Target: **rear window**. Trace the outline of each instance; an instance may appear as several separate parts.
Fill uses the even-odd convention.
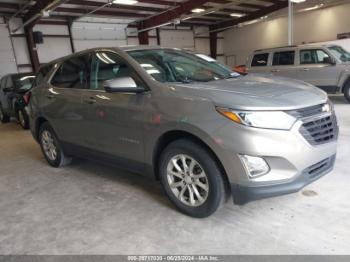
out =
[[[262,54],[258,54],[254,55],[251,66],[254,67],[263,66],[267,66],[269,54],[268,53],[264,53]]]
[[[274,53],[273,60],[273,64],[274,66],[285,65],[294,65],[295,55],[295,51],[286,51],[282,52],[278,52]]]

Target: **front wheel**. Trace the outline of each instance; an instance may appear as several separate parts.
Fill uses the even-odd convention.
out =
[[[217,210],[225,198],[225,189],[223,175],[217,163],[211,153],[204,147],[190,140],[183,139],[171,143],[163,152],[161,157],[159,170],[162,185],[170,201],[182,212],[193,217],[203,218],[211,215]]]
[[[45,158],[50,165],[54,167],[60,167],[68,164],[71,162],[71,158],[65,155],[58,139],[55,133],[51,127],[48,123],[49,122],[44,122],[40,128],[39,135],[39,140],[41,148]]]
[[[18,110],[17,114],[19,123],[23,129],[29,129],[29,119],[28,115],[24,109],[19,109],[21,110]]]
[[[348,81],[347,82],[344,87],[344,95],[347,101],[350,103],[350,80]]]

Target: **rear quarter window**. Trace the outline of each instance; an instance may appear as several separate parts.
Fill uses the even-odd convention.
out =
[[[258,67],[267,66],[268,61],[269,53],[261,53],[263,54],[258,54],[254,55],[253,59],[252,60],[251,66],[254,67]]]

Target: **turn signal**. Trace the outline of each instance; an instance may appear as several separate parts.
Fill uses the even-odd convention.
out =
[[[239,124],[242,124],[240,117],[235,114],[235,113],[228,109],[219,107],[216,107],[217,112],[218,112],[222,115],[231,120]]]

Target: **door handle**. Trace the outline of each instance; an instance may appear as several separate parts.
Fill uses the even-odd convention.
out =
[[[83,99],[83,102],[88,104],[92,104],[96,103],[96,99],[93,97],[88,97],[90,98]]]
[[[302,71],[310,71],[310,69],[308,68],[303,68]]]
[[[53,94],[48,94],[45,96],[49,99],[53,99],[54,98]]]
[[[272,73],[280,72],[280,70],[276,69],[271,70]]]

